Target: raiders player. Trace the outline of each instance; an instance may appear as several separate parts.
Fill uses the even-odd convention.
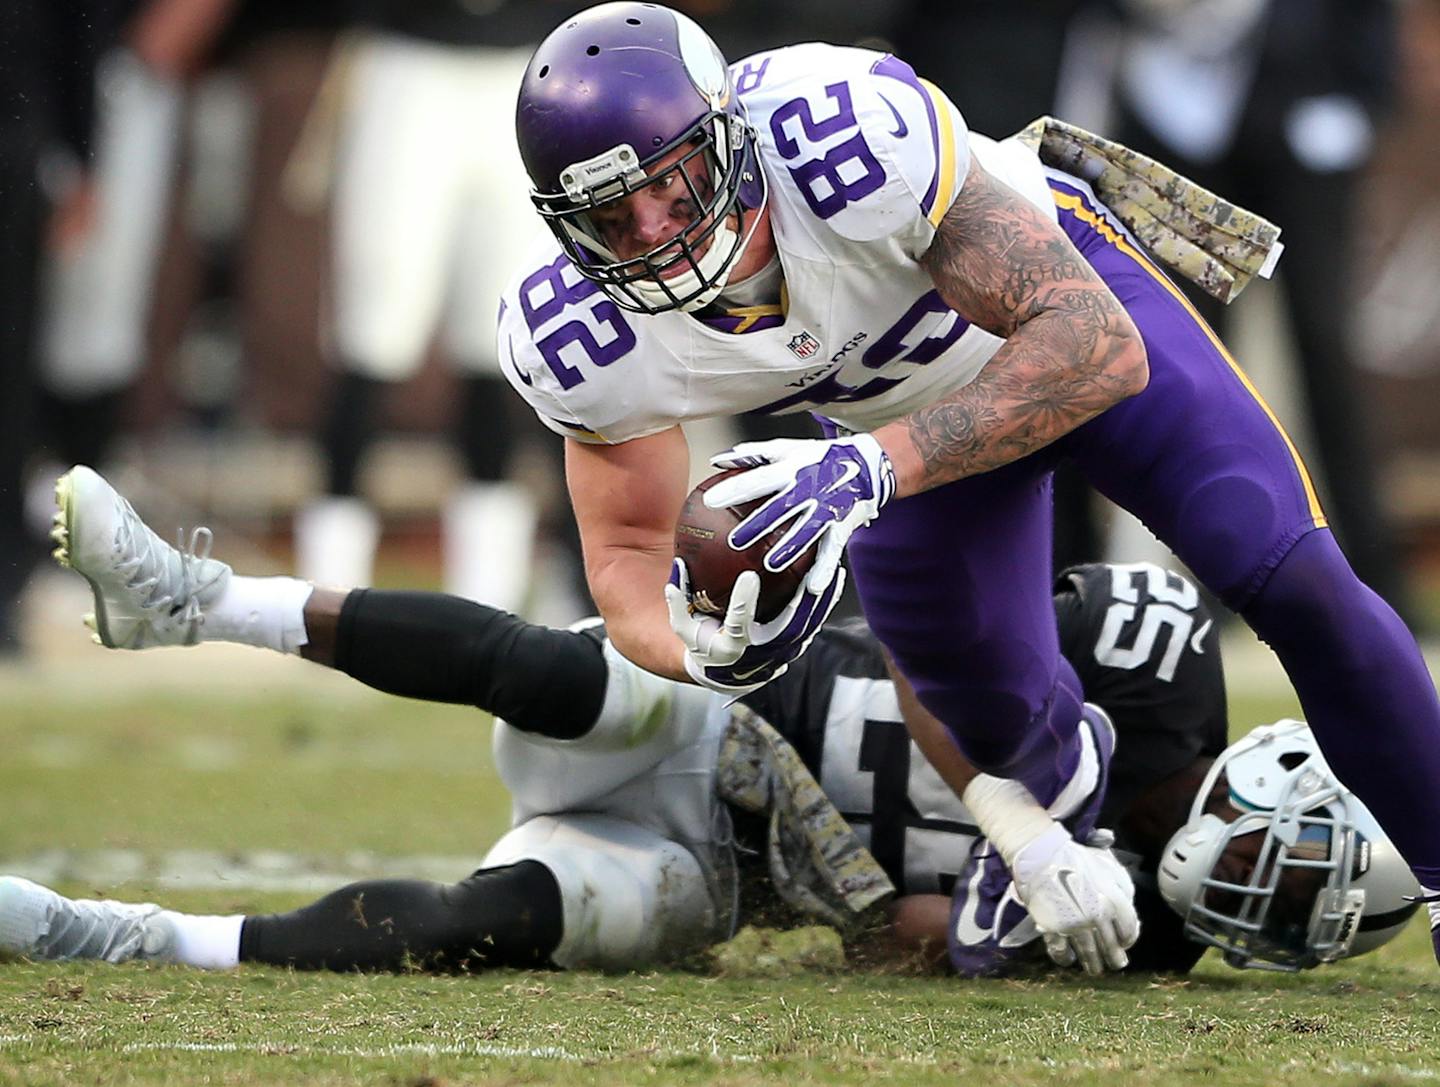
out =
[[[18,878],[0,879],[0,951],[38,958],[154,959],[217,968],[245,961],[341,970],[542,965],[630,968],[654,965],[726,937],[736,924],[735,831],[744,840],[751,821],[722,802],[721,735],[736,715],[757,716],[783,735],[895,887],[884,929],[861,936],[867,951],[940,953],[966,974],[996,973],[1043,958],[1037,929],[1016,901],[1012,881],[973,817],[911,743],[880,646],[861,624],[825,628],[808,656],[734,709],[724,696],[650,675],[618,655],[597,626],[576,632],[536,627],[497,610],[441,594],[316,590],[290,579],[241,578],[217,560],[181,554],[159,539],[97,474],[78,467],[61,481],[58,551],[95,589],[97,631],[105,645],[133,649],[220,639],[290,649],[392,693],[481,706],[504,718],[494,726],[497,767],[514,797],[514,828],[491,849],[480,870],[452,885],[390,880],[351,884],[304,908],[274,916],[199,917],[144,904],[73,901]],[[1415,890],[1394,850],[1316,757],[1303,811],[1325,808],[1326,849],[1304,856],[1306,880],[1332,859],[1320,884],[1293,879],[1260,827],[1235,825],[1244,841],[1226,836],[1236,809],[1213,825],[1201,816],[1246,793],[1246,777],[1217,772],[1223,765],[1255,765],[1227,749],[1224,688],[1216,632],[1192,584],[1149,564],[1073,568],[1056,584],[1055,607],[1067,655],[1115,723],[1093,742],[1116,746],[1090,792],[1051,808],[1077,834],[1112,825],[1134,874],[1144,929],[1130,964],[1144,969],[1187,970],[1204,948],[1183,932],[1225,947],[1237,964],[1311,965],[1392,936],[1408,913],[1398,895]],[[1267,925],[1214,917],[1223,900],[1205,895],[1216,872],[1232,902],[1280,900]],[[295,624],[256,629],[254,600],[291,591],[303,610]],[[1314,745],[1297,725],[1274,751],[1306,762]],[[1267,798],[1270,811],[1291,813],[1273,784],[1299,772],[1282,761]],[[1341,896],[1322,924],[1306,924],[1321,891]],[[1163,905],[1156,887],[1173,870],[1166,893],[1185,919]],[[1356,826],[1366,834],[1364,864],[1356,852]]]

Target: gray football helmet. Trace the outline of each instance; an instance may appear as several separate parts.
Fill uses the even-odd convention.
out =
[[[1371,951],[1398,935],[1418,907],[1419,883],[1367,808],[1332,774],[1306,724],[1286,719],[1254,730],[1219,755],[1193,801],[1188,822],[1168,842],[1159,867],[1159,890],[1184,921],[1187,937],[1222,950],[1226,962],[1235,967],[1295,971]],[[1232,822],[1206,809],[1223,773],[1230,806],[1238,812]]]

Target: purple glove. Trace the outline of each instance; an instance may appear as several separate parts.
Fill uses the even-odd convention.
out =
[[[705,493],[706,506],[717,509],[775,495],[734,528],[727,539],[733,548],[742,549],[789,521],[782,537],[765,555],[765,568],[776,571],[786,568],[818,540],[822,541],[804,587],[818,594],[837,575],[846,542],[853,531],[872,520],[894,493],[896,485],[891,461],[873,435],[862,434],[847,438],[823,440],[780,439],[741,444],[710,459],[718,468],[747,468],[751,470],[716,484]]]
[[[803,654],[838,601],[844,585],[844,570],[819,592],[811,592],[803,583],[781,614],[766,624],[756,623],[753,618],[759,595],[759,576],[748,570],[737,577],[724,620],[693,612],[689,602],[688,573],[683,560],[675,559],[665,592],[672,628],[686,646],[684,661],[687,673],[698,684],[737,698],[757,689],[783,673],[791,662]]]

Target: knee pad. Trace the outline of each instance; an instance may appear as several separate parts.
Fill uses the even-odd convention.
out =
[[[719,939],[717,914],[699,861],[682,845],[624,820],[597,815],[538,816],[505,835],[484,859],[486,868],[534,859],[552,872],[560,889],[564,916],[563,935],[551,959],[561,968],[640,969],[673,960]]]

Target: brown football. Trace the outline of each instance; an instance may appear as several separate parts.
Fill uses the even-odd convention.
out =
[[[777,573],[766,570],[763,565],[764,553],[783,536],[783,529],[776,529],[743,550],[734,550],[726,540],[730,531],[766,499],[760,499],[734,507],[711,509],[704,504],[703,495],[711,486],[742,470],[730,469],[705,478],[687,497],[676,526],[674,546],[676,555],[686,563],[690,580],[690,589],[695,610],[722,618],[729,603],[730,592],[738,575],[748,569],[759,573],[761,585],[756,616],[762,622],[775,618],[790,601],[813,563],[815,555],[813,548],[803,553],[786,569]]]

